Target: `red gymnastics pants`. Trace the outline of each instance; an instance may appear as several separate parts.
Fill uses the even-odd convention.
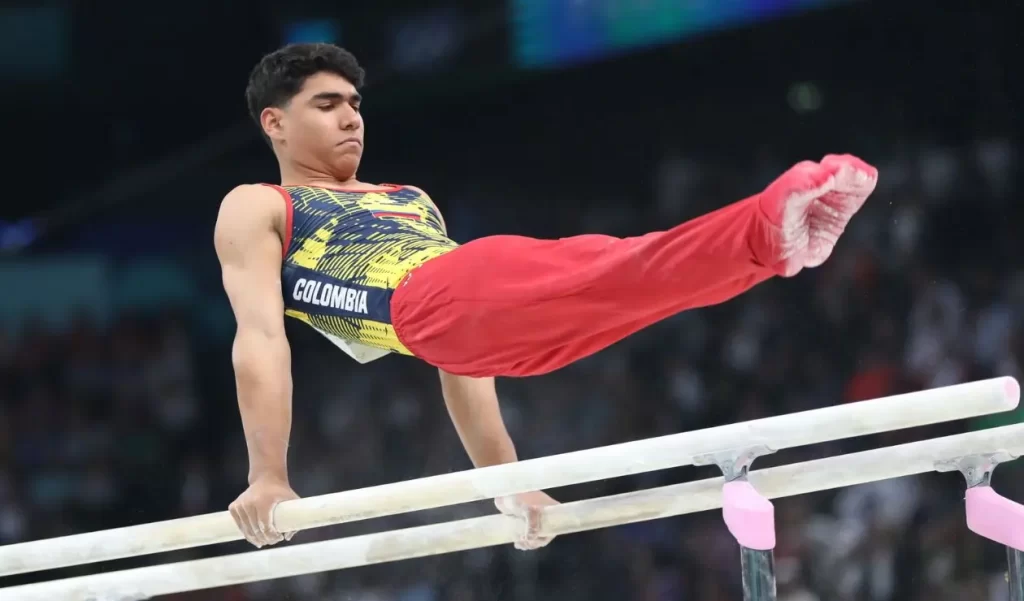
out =
[[[766,265],[774,255],[772,231],[755,195],[666,231],[626,238],[588,234],[551,241],[517,236],[489,236],[472,241],[413,270],[396,289],[391,302],[392,321],[399,339],[415,356],[450,373],[475,377],[539,375],[550,372],[601,350],[651,324],[685,310],[725,302],[776,274]]]

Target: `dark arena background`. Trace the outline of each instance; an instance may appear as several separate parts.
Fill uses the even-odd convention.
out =
[[[569,368],[538,378],[498,381],[506,417],[521,458],[531,458],[1000,376],[1020,377],[1024,360],[1024,217],[1022,155],[1023,93],[1019,1],[817,0],[290,0],[180,0],[172,2],[6,0],[0,6],[0,68],[8,185],[0,205],[0,546],[222,511],[246,487],[246,451],[236,401],[230,351],[234,326],[211,239],[220,199],[237,184],[280,181],[274,158],[246,114],[244,91],[249,71],[262,55],[288,42],[328,41],[350,48],[369,71],[363,108],[368,138],[360,180],[414,184],[430,192],[459,243],[500,232],[548,238],[591,232],[625,236],[660,230],[759,191],[792,163],[833,153],[855,153],[879,168],[879,186],[825,265],[789,280],[775,279],[724,305],[680,314]],[[715,510],[558,537],[544,549],[522,553],[508,545],[160,597],[183,601],[740,601],[740,549]],[[929,473],[775,500],[778,543],[774,551],[779,601],[1008,601],[1004,547],[969,532],[964,520],[964,479],[952,473]],[[397,355],[360,367],[309,327],[288,319],[295,373],[290,482],[303,498],[471,468],[445,410],[435,369]],[[759,468],[1022,422],[1024,409],[1000,414],[792,449],[758,460]],[[485,501],[301,532],[281,547],[494,513],[493,503]],[[2,587],[242,552],[266,553],[237,542],[0,578]],[[551,490],[558,500],[569,501],[715,476],[712,467],[687,467]],[[1024,469],[1016,461],[996,470],[993,486],[1010,499],[1024,502]]]

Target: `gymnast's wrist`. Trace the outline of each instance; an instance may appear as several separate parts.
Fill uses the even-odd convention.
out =
[[[516,450],[510,439],[507,439],[499,442],[491,442],[491,444],[477,446],[474,448],[467,448],[475,468],[487,467],[509,463],[514,463],[518,461]]]
[[[261,481],[271,481],[286,484],[290,483],[286,466],[259,466],[257,467],[250,467],[248,478],[249,486]]]

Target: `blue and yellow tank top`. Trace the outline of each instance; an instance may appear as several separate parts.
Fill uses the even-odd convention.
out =
[[[393,292],[408,272],[424,263],[457,247],[447,236],[443,218],[431,199],[420,190],[402,186],[383,185],[372,191],[345,191],[313,186],[275,186],[285,198],[288,206],[282,277],[285,313],[310,325],[360,362],[370,361],[391,352],[411,355],[397,337],[391,322],[390,303]]]

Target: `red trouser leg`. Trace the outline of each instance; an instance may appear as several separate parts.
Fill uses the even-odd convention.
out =
[[[775,274],[759,257],[771,257],[772,226],[762,217],[756,195],[668,230],[625,239],[601,235],[583,235],[557,240],[543,240],[514,236],[493,236],[475,240],[414,270],[397,289],[392,300],[392,319],[400,339],[416,356],[451,373],[474,376],[520,376],[547,373],[603,349],[646,326],[685,310],[725,302]]]

